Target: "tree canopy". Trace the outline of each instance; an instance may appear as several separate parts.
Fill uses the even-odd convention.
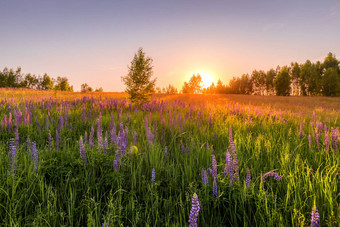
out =
[[[127,75],[122,77],[122,79],[126,86],[125,92],[129,94],[129,98],[131,102],[137,104],[137,105],[145,103],[148,101],[152,93],[155,92],[155,86],[156,78],[154,79],[151,78],[153,74],[153,68],[152,64],[153,60],[145,54],[142,48],[139,48],[132,61],[130,66],[128,67],[129,71]]]

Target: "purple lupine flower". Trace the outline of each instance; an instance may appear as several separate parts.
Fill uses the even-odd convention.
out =
[[[201,208],[200,205],[198,197],[196,193],[193,194],[192,202],[192,206],[189,217],[189,227],[197,227],[197,218]]]
[[[234,177],[233,179],[237,181],[238,181],[239,177],[239,171],[238,162],[237,155],[234,142],[231,142],[230,144],[231,152],[232,150],[233,162]]]
[[[212,155],[212,177],[215,178],[217,177],[217,164],[216,159],[214,155]]]
[[[316,205],[314,205],[311,213],[311,225],[309,226],[314,227],[318,227],[319,225],[320,218]]]
[[[212,171],[211,168],[207,168],[207,173],[210,175],[212,175]]]
[[[312,148],[312,139],[311,135],[308,136],[309,144],[309,148]]]
[[[31,146],[33,162],[33,170],[36,174],[38,170],[38,151],[36,147],[36,143],[34,142],[32,142]]]
[[[62,131],[63,129],[64,124],[63,119],[63,117],[61,116],[59,116],[59,120],[58,127],[59,131]]]
[[[300,135],[299,133],[300,139],[302,139],[304,135],[303,134],[303,124],[301,121],[300,126]]]
[[[56,133],[55,146],[56,150],[60,149],[59,148],[59,132],[57,128]]]
[[[277,174],[277,173],[273,171],[270,171],[262,175],[263,182],[265,182],[266,178],[270,177],[274,177],[275,180],[281,180],[282,178],[283,177]]]
[[[36,124],[38,127],[40,134],[42,132],[42,128],[38,120],[38,116],[36,119]]]
[[[316,138],[317,148],[319,152],[320,150],[320,132],[317,131],[315,136]]]
[[[152,172],[151,182],[155,182],[155,167],[154,169],[153,167]]]
[[[28,153],[30,153],[31,144],[29,135],[27,135],[26,144],[26,148]]]
[[[213,179],[213,196],[216,198],[218,195],[217,182],[215,181],[217,181],[215,176]]]
[[[79,144],[80,155],[81,155],[83,162],[84,167],[87,163],[86,152],[83,142],[82,137],[80,137]]]
[[[103,147],[102,133],[101,128],[101,124],[100,119],[97,119],[97,131],[98,147],[99,152]]]
[[[281,180],[283,176],[279,175],[275,176],[274,175],[274,179],[278,181],[279,180]]]
[[[11,123],[12,115],[10,111],[8,119],[8,129],[10,132],[12,128]]]
[[[338,150],[338,146],[339,132],[339,128],[334,129],[333,127],[331,130],[332,146],[334,151],[337,151]]]
[[[94,128],[95,127],[91,126],[91,130],[89,138],[89,146],[92,150],[93,148],[93,140],[94,132]]]
[[[102,227],[109,227],[109,223],[102,223]]]
[[[52,140],[51,133],[49,130],[48,137],[48,150],[51,151],[52,149]]]
[[[104,141],[104,150],[105,154],[108,154],[108,134],[106,131]]]
[[[18,128],[16,128],[14,129],[15,139],[15,144],[18,151],[19,148],[19,137]]]
[[[229,128],[229,143],[233,142],[233,138],[231,125]]]
[[[154,142],[154,136],[151,131],[148,125],[148,122],[147,117],[145,114],[145,119],[144,124],[145,130],[147,137],[148,140],[150,144],[153,144]],[[151,115],[150,116],[150,121],[151,119]],[[151,112],[149,113],[151,114]]]
[[[183,142],[181,141],[180,145],[182,153],[185,153],[185,148]]]
[[[12,137],[9,141],[9,156],[10,170],[11,174],[13,174],[14,176],[16,169],[16,153],[17,149],[16,148],[15,141]]]
[[[247,170],[246,180],[245,181],[246,187],[249,187],[250,186],[251,178],[251,174],[249,168]]]
[[[233,183],[234,176],[233,161],[231,156],[229,152],[227,150],[226,155],[226,163],[224,173],[224,175],[229,177],[230,185],[234,184]]]
[[[326,130],[324,135],[325,145],[325,149],[327,153],[329,153],[330,143],[330,141],[329,136],[327,131]]]
[[[114,160],[113,163],[113,167],[115,172],[118,172],[119,168],[119,164],[117,160]]]
[[[201,175],[202,181],[205,187],[206,186],[207,186],[209,182],[209,180],[206,172],[202,167]]]

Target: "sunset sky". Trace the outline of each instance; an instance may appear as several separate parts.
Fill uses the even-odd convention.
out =
[[[324,59],[329,51],[333,53],[340,59],[340,0],[259,0],[243,0],[237,1],[207,0],[203,1],[195,0],[117,0],[113,1],[61,0],[52,1],[46,0],[21,0],[0,0],[0,71],[5,67],[14,68],[21,66],[24,72],[39,75],[46,73],[54,77],[61,75],[68,77],[75,90],[80,90],[80,86],[84,81],[94,88],[103,87],[104,91],[124,91],[124,85],[120,78],[127,73],[129,64],[138,48],[142,47],[148,56],[153,57],[154,75],[157,79],[157,86],[164,87],[170,83],[180,89],[184,81],[188,80],[194,72],[213,76],[214,80],[220,79],[228,83],[233,76],[240,76],[244,73],[250,73],[255,69],[269,69],[288,64],[292,61],[303,63],[307,59],[314,61]]]

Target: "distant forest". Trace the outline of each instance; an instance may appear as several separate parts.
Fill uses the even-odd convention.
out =
[[[46,74],[42,76],[37,76],[29,73],[27,74],[23,74],[19,66],[16,70],[5,68],[0,73],[0,87],[21,88],[35,89],[42,90],[56,90],[69,91],[73,91],[73,86],[69,86],[68,78],[59,76],[55,79]]]
[[[340,96],[340,75],[339,60],[337,60],[334,54],[329,53],[323,62],[318,61],[314,64],[308,59],[303,65],[293,61],[289,66],[277,66],[276,69],[271,69],[266,72],[262,70],[254,70],[251,75],[245,74],[240,77],[235,77],[229,81],[229,85],[224,85],[221,80],[207,88],[202,88],[200,84],[201,79],[200,75],[193,75],[189,82],[185,82],[182,88],[182,93],[228,94],[268,95],[274,95],[287,96],[291,95],[298,96]],[[164,90],[167,91],[172,86],[170,86]]]
[[[199,74],[193,75],[189,81],[184,83],[181,93],[214,94],[242,94],[253,95],[308,96],[340,96],[340,63],[334,54],[329,53],[323,62],[318,61],[313,63],[308,59],[303,65],[293,61],[289,66],[278,66],[267,71],[259,70],[255,70],[250,74],[244,74],[240,77],[235,77],[229,81],[229,85],[224,84],[220,79],[215,86],[214,82],[210,87],[202,88],[202,79]],[[38,76],[30,74],[22,74],[20,66],[16,70],[5,68],[0,73],[0,87],[6,87],[23,88],[45,90],[52,90],[73,91],[73,86],[70,85],[67,77],[61,77],[53,78],[46,74],[42,76]],[[161,89],[156,87],[156,93],[174,94],[179,92],[173,85]],[[81,85],[81,91],[90,91],[94,90],[85,83]],[[100,87],[94,91],[104,91]]]

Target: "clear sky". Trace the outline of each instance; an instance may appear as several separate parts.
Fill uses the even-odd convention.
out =
[[[113,0],[109,1],[67,0],[0,0],[0,65],[1,71],[4,67],[15,68],[20,65],[24,73],[42,74],[47,73],[52,76],[66,76],[77,91],[84,81],[94,88],[103,87],[104,91],[124,91],[124,85],[120,77],[126,74],[134,54],[140,46],[154,61],[154,75],[157,79],[157,86],[164,87],[170,83],[178,88],[195,73],[210,74],[216,81],[219,77],[223,82],[228,82],[234,76],[240,76],[244,73],[250,73],[255,69],[267,70],[278,65],[286,65],[293,61],[303,63],[307,59],[314,61],[324,59],[329,51],[333,53],[340,59],[340,0],[334,0],[206,0]]]

